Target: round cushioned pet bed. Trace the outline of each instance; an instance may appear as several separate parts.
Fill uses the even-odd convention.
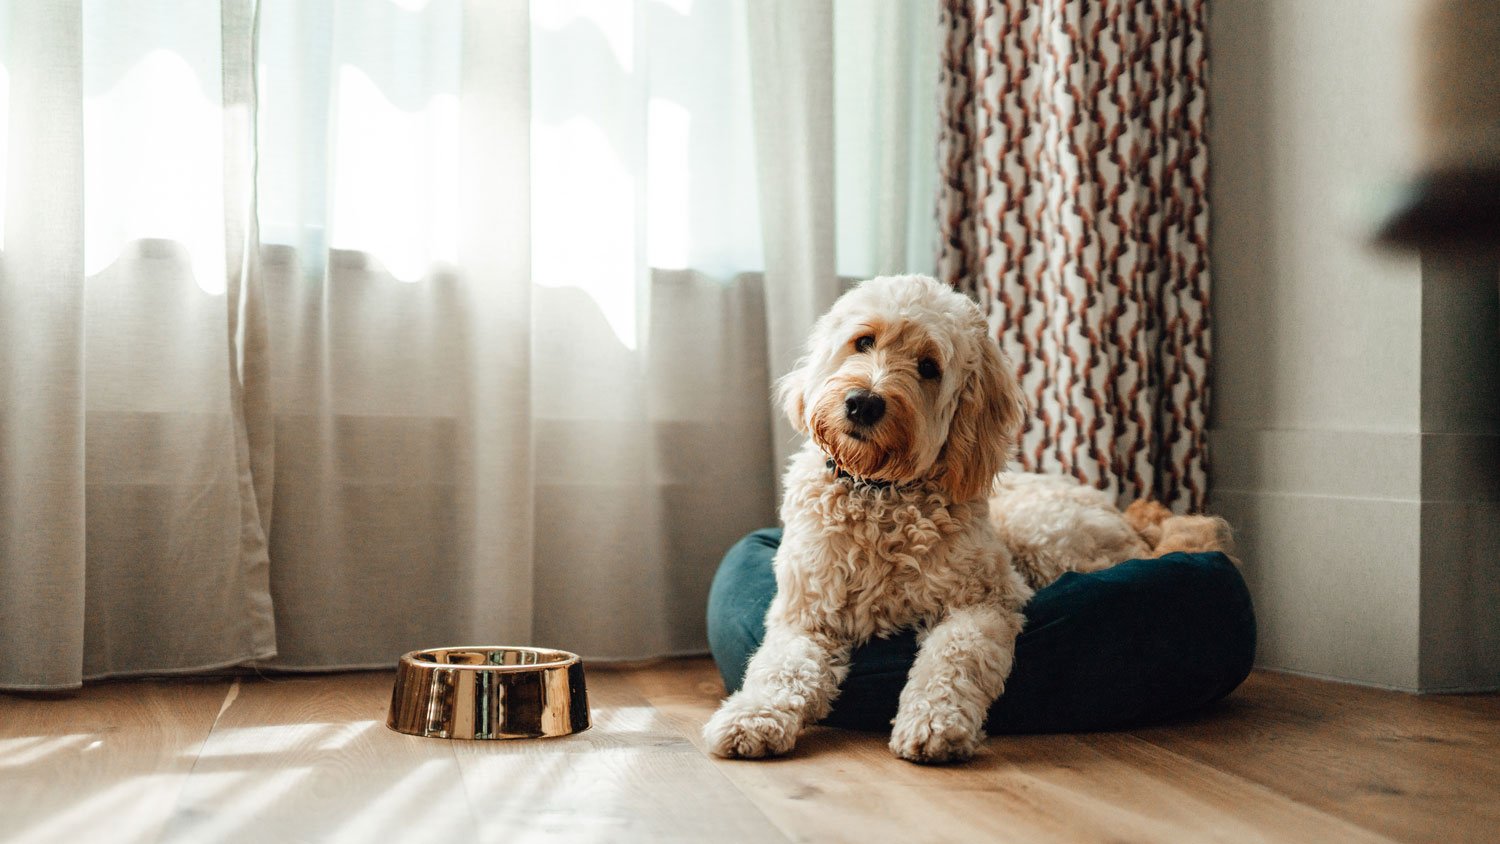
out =
[[[1068,573],[1039,592],[1025,608],[1026,625],[1016,644],[1015,666],[1003,694],[990,710],[985,729],[992,734],[1074,732],[1118,728],[1160,721],[1191,712],[1227,695],[1247,677],[1254,659],[1256,632],[1250,597],[1238,570],[1224,554],[1172,554],[1157,559],[1131,560],[1097,573]],[[750,656],[763,640],[765,615],[777,589],[771,563],[781,539],[781,529],[765,529],[745,537],[728,552],[713,581],[708,606],[708,635],[712,652],[729,693],[740,688]],[[888,730],[917,647],[913,632],[865,643],[853,653],[850,672],[825,724],[855,729]]]

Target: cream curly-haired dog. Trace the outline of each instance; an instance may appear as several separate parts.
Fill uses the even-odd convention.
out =
[[[778,592],[768,612],[766,638],[751,659],[742,689],[725,701],[703,729],[707,745],[717,756],[760,757],[788,752],[805,726],[827,715],[845,676],[852,647],[911,626],[920,630],[920,649],[900,698],[889,747],[897,756],[922,763],[961,760],[976,752],[988,709],[1004,689],[1023,622],[1021,611],[1033,592],[1068,569],[1091,570],[1150,553],[1140,531],[1173,532],[1165,510],[1133,512],[1139,531],[1099,492],[1060,478],[1011,474],[996,482],[1022,426],[1026,405],[1009,363],[990,335],[984,316],[971,300],[930,277],[873,278],[845,294],[813,328],[806,355],[779,386],[786,413],[810,441],[789,461],[781,514],[786,531],[774,562]]]

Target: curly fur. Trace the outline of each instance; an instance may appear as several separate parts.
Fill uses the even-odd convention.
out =
[[[788,464],[781,515],[786,531],[774,562],[778,592],[767,614],[767,637],[750,661],[743,688],[724,703],[703,729],[708,748],[717,755],[750,758],[787,753],[805,727],[826,715],[847,672],[850,649],[870,639],[914,627],[919,630],[919,651],[901,696],[889,746],[896,755],[917,762],[953,761],[971,757],[983,739],[983,720],[1010,673],[1024,606],[1034,592],[1066,570],[1092,570],[1147,553],[1148,544],[1103,494],[1061,478],[998,474],[1008,459],[1024,419],[1025,404],[1011,365],[991,337],[984,316],[970,300],[930,277],[902,276],[871,279],[848,292],[815,324],[805,355],[779,385],[782,406],[794,425],[811,438]],[[845,402],[857,391],[881,396],[886,412],[874,423],[857,421]]]
[[[1234,545],[1231,528],[1223,518],[1205,515],[1176,515],[1156,501],[1142,499],[1134,502],[1125,510],[1123,517],[1151,549],[1148,556],[1158,556],[1178,552],[1206,552],[1217,551],[1232,555]],[[1239,561],[1231,555],[1230,560],[1238,565]]]
[[[1040,589],[1067,571],[1097,571],[1128,559],[1149,556],[1150,547],[1102,491],[1081,485],[1070,477],[1009,472],[997,478],[990,508],[990,521],[1012,555],[1012,563],[1033,588]]]

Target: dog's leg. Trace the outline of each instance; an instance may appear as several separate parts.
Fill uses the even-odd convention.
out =
[[[703,735],[709,751],[718,756],[751,758],[783,754],[791,750],[802,728],[826,715],[848,670],[849,644],[774,623],[768,628],[766,639],[751,658],[743,688],[724,702],[704,728]]]
[[[1234,545],[1232,531],[1228,523],[1220,517],[1205,515],[1187,515],[1169,517],[1161,523],[1161,537],[1154,549],[1153,557],[1175,552],[1199,553],[1219,551],[1229,555],[1233,555]],[[1231,556],[1231,560],[1238,566],[1238,560]]]
[[[1149,548],[1154,548],[1160,541],[1162,533],[1162,522],[1172,516],[1172,512],[1160,503],[1154,500],[1142,498],[1134,501],[1125,509],[1123,516]]]
[[[1002,692],[1013,663],[1015,640],[1022,627],[1021,613],[996,605],[979,605],[952,610],[923,640],[901,696],[890,742],[891,752],[908,761],[927,763],[964,760],[972,756],[984,738],[983,725],[990,706]]]

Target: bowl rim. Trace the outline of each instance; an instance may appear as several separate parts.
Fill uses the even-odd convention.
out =
[[[566,668],[581,662],[579,655],[561,649],[524,646],[475,645],[471,646],[452,646],[418,649],[403,654],[398,663],[402,667],[409,666],[426,670],[461,670],[506,673],[533,672]],[[492,652],[499,651],[516,651],[556,657],[544,662],[516,665],[448,663],[419,659],[422,655],[443,652],[460,652],[464,651]]]

